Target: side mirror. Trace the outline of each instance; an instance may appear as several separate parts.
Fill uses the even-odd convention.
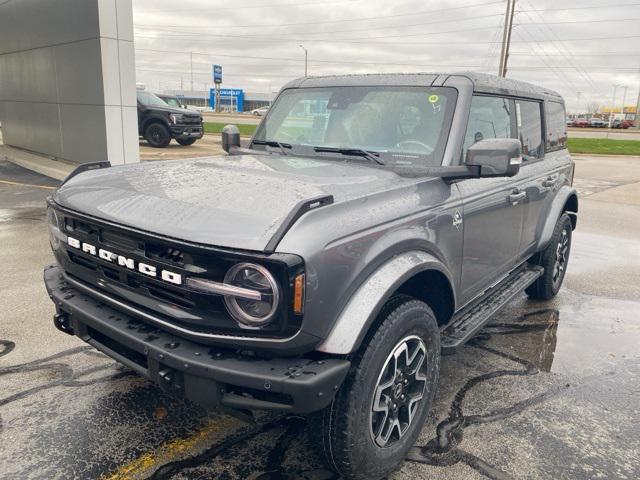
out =
[[[222,130],[221,137],[222,147],[228,154],[232,147],[240,147],[240,133],[238,127],[234,125],[226,125]]]
[[[520,140],[508,138],[499,138],[495,139],[485,139],[479,141],[468,148],[465,161],[466,165],[472,167],[479,167],[480,173],[480,177],[508,177],[515,176],[519,171],[522,161],[521,151],[522,147]]]

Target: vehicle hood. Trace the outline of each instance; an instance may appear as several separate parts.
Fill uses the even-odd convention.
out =
[[[323,195],[334,195],[334,204],[369,195],[408,181],[391,171],[353,162],[347,163],[340,160],[320,160],[273,154],[211,157],[198,159],[141,163],[84,172],[74,177],[58,189],[54,195],[54,201],[64,207],[96,218],[173,238],[215,246],[261,251],[299,203]]]
[[[189,116],[196,116],[201,118],[202,116],[200,112],[193,110],[175,107],[169,106],[170,105],[164,106],[159,106],[154,105],[146,108],[155,111],[161,111],[169,113],[179,114],[183,114]]]

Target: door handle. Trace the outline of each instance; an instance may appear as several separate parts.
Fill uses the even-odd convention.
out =
[[[555,186],[557,181],[557,177],[550,177],[552,176],[548,177],[543,181],[542,182],[542,186],[545,187],[553,187]]]
[[[527,196],[526,192],[523,192],[515,191],[511,194],[510,194],[508,198],[510,203],[513,205],[517,204]]]

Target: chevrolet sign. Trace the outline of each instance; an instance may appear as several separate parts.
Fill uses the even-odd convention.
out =
[[[96,256],[103,260],[145,275],[156,278],[160,278],[165,281],[177,285],[182,285],[182,275],[166,270],[161,270],[156,267],[112,252],[81,241],[75,238],[69,236],[67,242],[70,247],[77,249],[92,256]]]

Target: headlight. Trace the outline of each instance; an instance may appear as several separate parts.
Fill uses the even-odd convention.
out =
[[[263,326],[273,318],[279,305],[280,295],[278,284],[270,272],[261,265],[249,263],[239,263],[231,268],[225,276],[223,283],[260,293],[259,298],[246,298],[249,296],[224,296],[225,303],[231,314],[237,321],[247,326],[256,327]]]
[[[60,227],[60,221],[55,210],[49,206],[47,209],[47,214],[49,237],[50,243],[53,250],[57,250],[60,245],[60,241],[64,239],[66,242],[66,236],[61,232]]]
[[[170,114],[169,117],[172,124],[177,124],[183,121],[184,117],[182,114]]]

